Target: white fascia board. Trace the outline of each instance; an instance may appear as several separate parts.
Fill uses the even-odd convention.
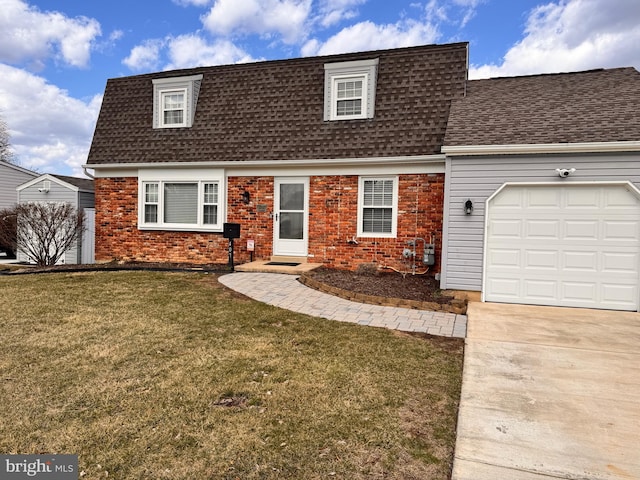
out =
[[[463,156],[531,154],[574,153],[603,153],[626,152],[640,152],[640,142],[636,141],[624,141],[620,142],[596,142],[574,143],[530,144],[496,145],[473,145],[451,146],[443,146],[441,150],[448,156]]]
[[[45,181],[51,181],[63,187],[71,190],[77,192],[81,190],[78,187],[70,184],[56,177],[49,174],[44,174],[32,180],[15,188],[18,192],[24,189],[32,186],[40,182]]]
[[[357,167],[359,173],[362,169],[384,167],[397,169],[404,167],[418,168],[422,171],[413,173],[438,173],[444,173],[445,156],[441,154],[434,155],[340,159],[325,159],[303,160],[273,161],[258,160],[248,161],[181,162],[126,163],[114,164],[87,164],[82,167],[95,170],[95,178],[119,176],[137,176],[137,169],[155,169],[178,168],[188,169],[199,168],[224,168],[225,170],[242,171],[244,175],[248,174],[247,170],[254,170],[264,175],[266,171],[282,172],[282,170],[294,168],[298,169],[303,168],[309,170],[312,175],[317,168],[319,174],[335,169],[337,171],[350,167]]]

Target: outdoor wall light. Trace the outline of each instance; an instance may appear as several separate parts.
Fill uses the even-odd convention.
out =
[[[242,200],[244,204],[249,204],[250,202],[250,194],[249,192],[245,190],[242,194]]]
[[[464,207],[464,211],[466,215],[471,215],[471,214],[473,211],[473,204],[471,200],[469,199],[465,202]]]

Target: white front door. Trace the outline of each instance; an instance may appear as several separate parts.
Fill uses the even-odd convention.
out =
[[[275,177],[274,212],[273,216],[274,224],[274,241],[273,254],[277,256],[307,256],[308,238],[308,199],[309,181],[308,177]]]
[[[639,305],[640,242],[640,200],[638,191],[629,184],[566,184],[560,185],[508,185],[488,201],[484,295],[486,301],[623,310],[637,310]]]

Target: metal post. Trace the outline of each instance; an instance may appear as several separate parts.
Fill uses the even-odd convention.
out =
[[[234,240],[233,238],[229,238],[228,255],[229,261],[229,265],[232,272],[234,271]]]

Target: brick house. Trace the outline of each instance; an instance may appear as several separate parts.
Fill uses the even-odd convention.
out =
[[[406,250],[415,250],[421,267],[425,244],[434,244],[436,252],[431,272],[438,272],[442,242],[445,158],[441,152],[451,101],[463,97],[467,76],[468,44],[458,43],[225,66],[205,67],[112,79],[108,80],[86,167],[95,170],[96,220],[96,261],[123,260],[185,262],[204,264],[226,263],[228,241],[222,236],[225,221],[241,224],[241,237],[236,243],[236,261],[289,257],[349,270],[367,262],[405,270],[413,260]],[[253,242],[254,252],[249,251],[248,240]]]

